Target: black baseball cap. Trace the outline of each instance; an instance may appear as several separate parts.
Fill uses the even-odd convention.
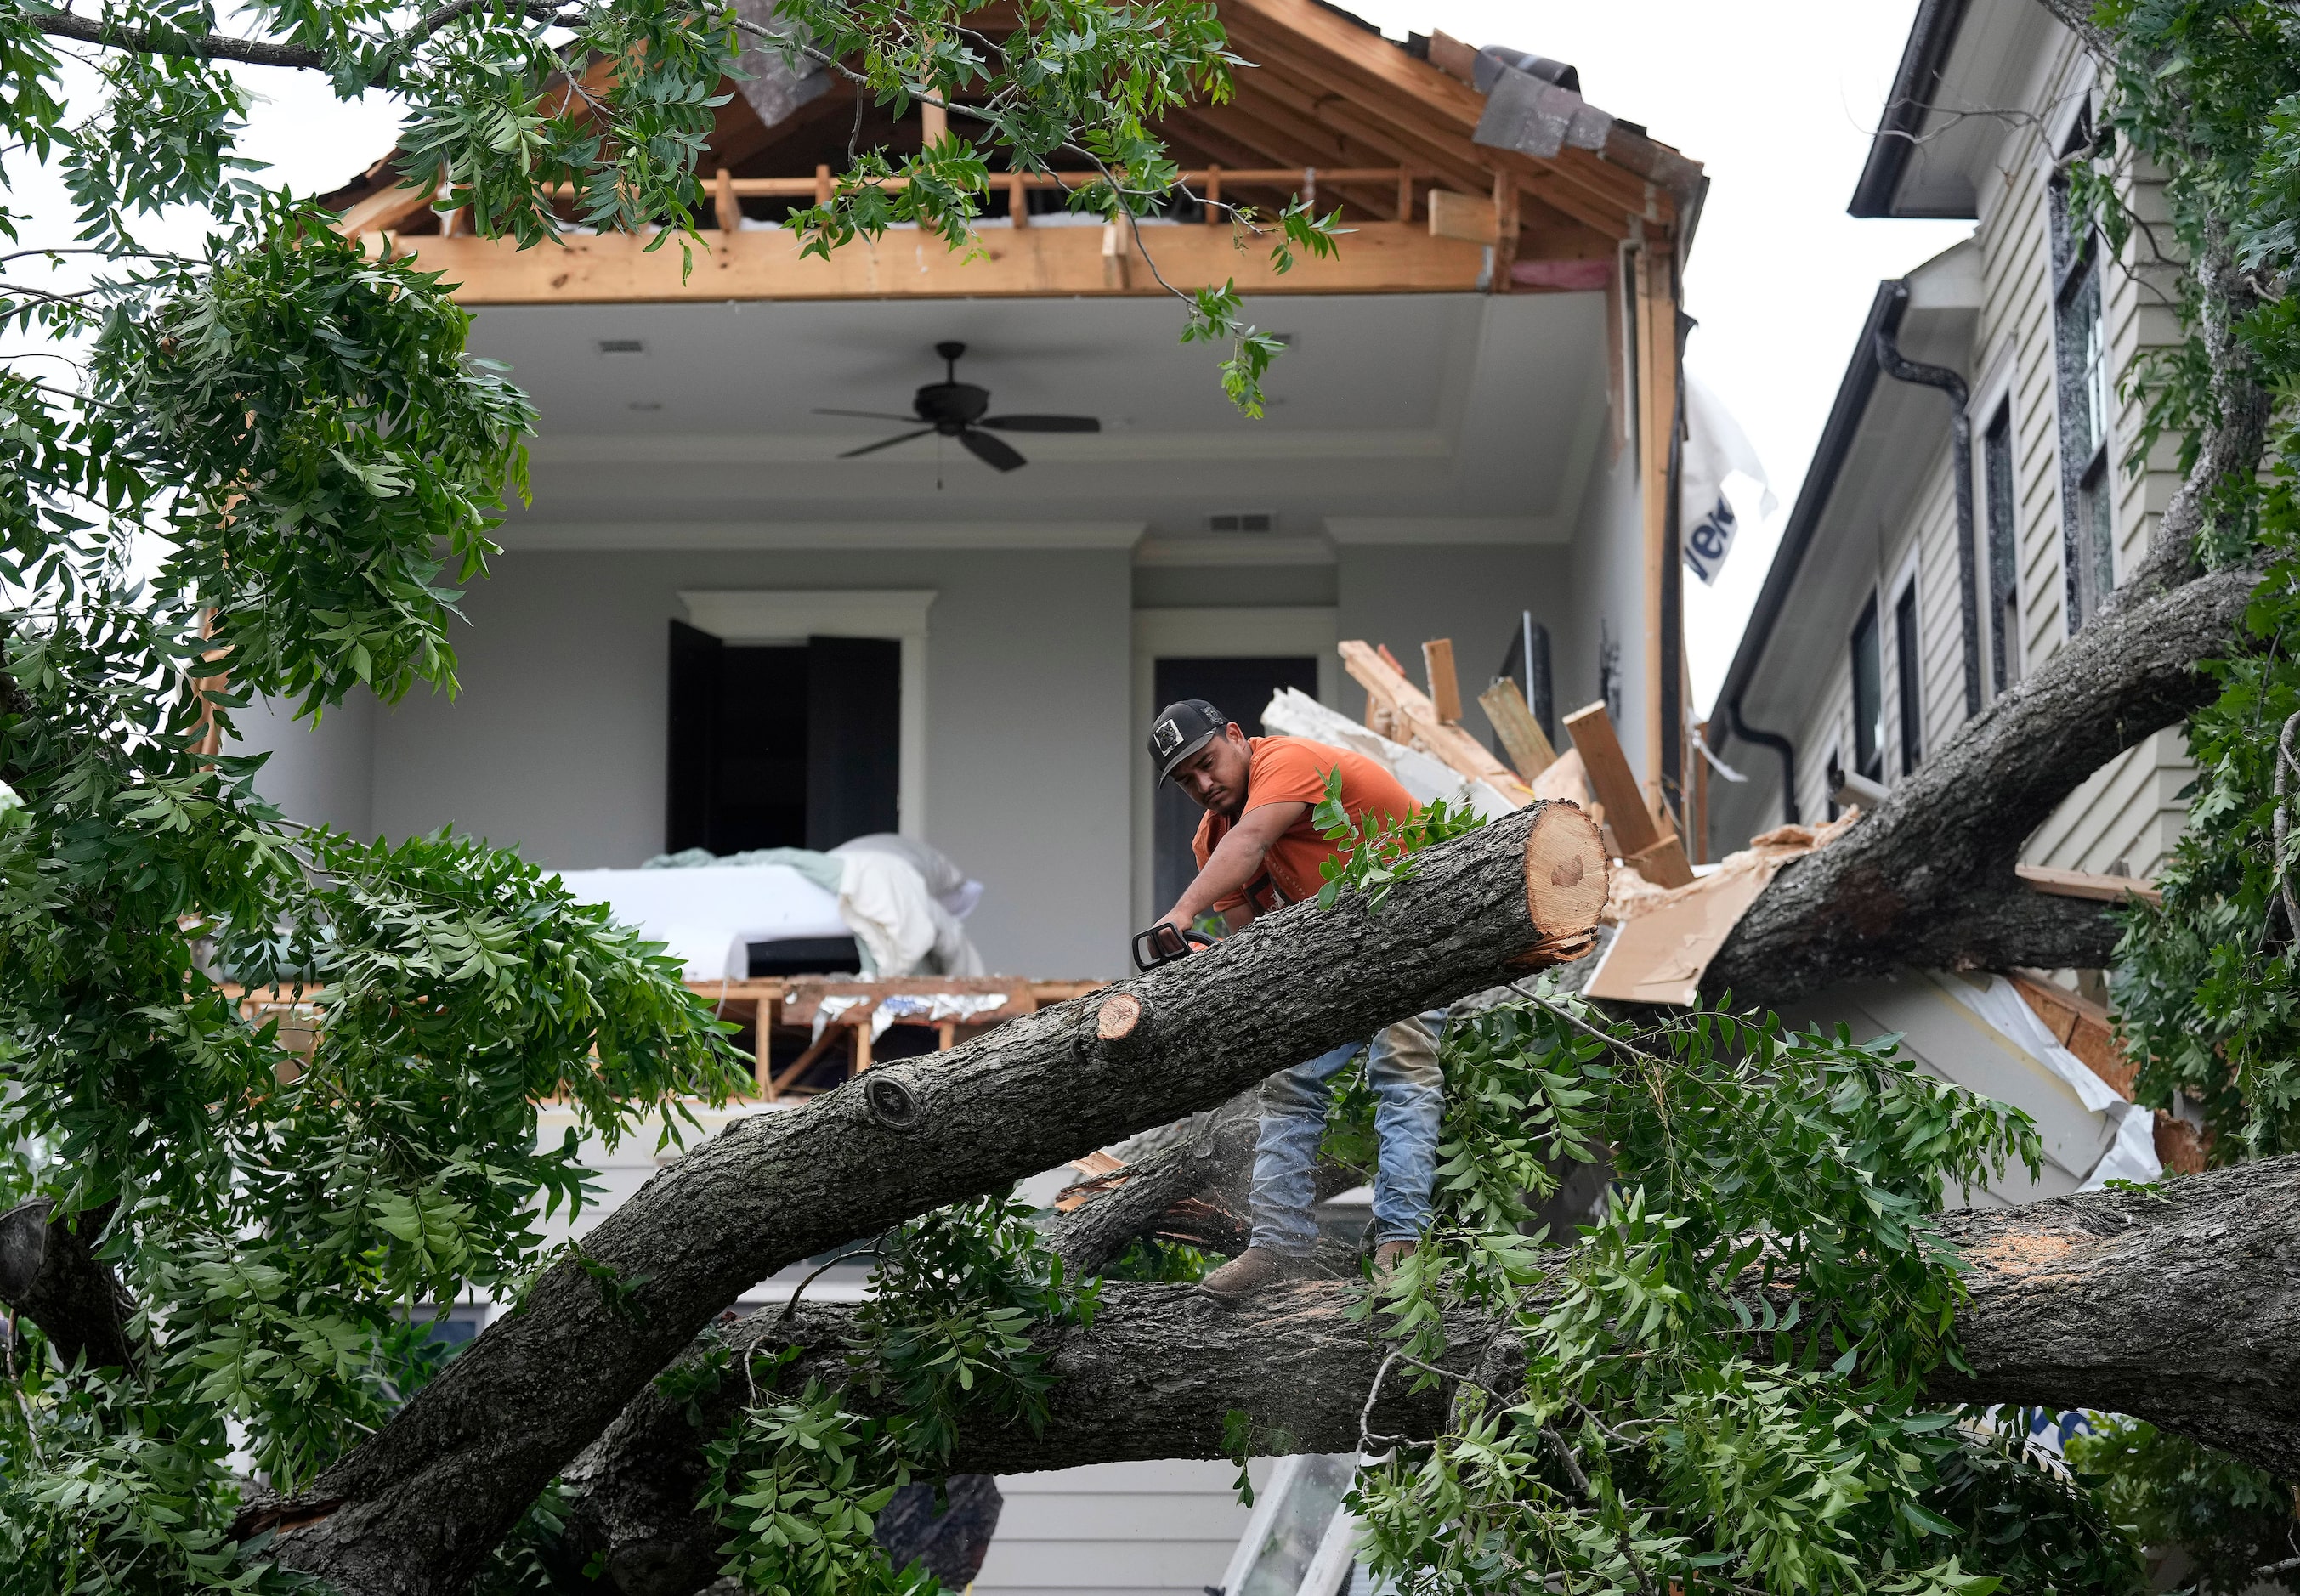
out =
[[[1147,737],[1147,748],[1162,784],[1170,777],[1174,768],[1224,732],[1229,719],[1212,703],[1199,699],[1179,701],[1166,707],[1154,718]]]

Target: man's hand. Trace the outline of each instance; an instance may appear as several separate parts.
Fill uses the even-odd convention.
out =
[[[1260,873],[1267,850],[1309,811],[1309,804],[1296,802],[1276,802],[1248,810],[1213,850],[1199,873],[1162,921],[1183,932],[1193,927],[1199,918],[1223,899],[1238,893]],[[1244,919],[1253,918],[1250,904]],[[1232,925],[1245,923],[1233,916]]]

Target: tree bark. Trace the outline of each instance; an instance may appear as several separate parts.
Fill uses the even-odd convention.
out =
[[[2210,701],[2218,686],[2197,663],[2238,647],[2241,619],[2261,572],[2242,567],[2207,575],[2152,599],[2095,619],[2036,672],[2002,696],[1863,819],[1826,849],[1792,862],[1753,904],[1711,963],[1702,987],[1713,999],[1729,992],[1737,1003],[1779,1004],[1845,979],[1882,975],[1899,966],[1947,968],[2101,967],[2114,946],[2116,926],[2098,903],[2035,894],[2012,875],[2021,844],[2072,791],[2115,755]]]
[[[1416,1012],[1570,957],[1588,948],[1609,871],[1595,827],[1577,808],[1536,805],[1423,855],[1377,914],[1355,894],[1328,911],[1300,904],[1204,952],[1100,993],[1018,1019],[954,1051],[877,1068],[800,1110],[746,1118],[658,1176],[585,1237],[581,1253],[545,1274],[517,1310],[490,1327],[392,1420],[292,1501],[259,1501],[241,1517],[240,1533],[286,1523],[274,1553],[288,1567],[332,1581],[346,1596],[444,1596],[461,1588],[522,1509],[709,1322],[754,1283],[788,1263],[1226,1099],[1274,1071]]]
[[[2145,1418],[2288,1477],[2300,1477],[2300,1155],[2207,1173],[2144,1191],[2088,1193],[2018,1208],[1946,1215],[1942,1228],[1962,1254],[1971,1295],[1955,1325],[1971,1376],[1943,1367],[1927,1384],[1938,1401],[2107,1410]],[[1092,1326],[1044,1336],[1058,1381],[1046,1432],[988,1426],[962,1429],[954,1471],[1013,1473],[1132,1459],[1222,1457],[1226,1414],[1246,1409],[1262,1430],[1258,1451],[1339,1453],[1358,1448],[1362,1409],[1390,1343],[1344,1315],[1344,1286],[1302,1282],[1226,1309],[1177,1286],[1108,1284]],[[631,1406],[570,1475],[578,1493],[561,1555],[571,1570],[597,1557],[602,1575],[570,1584],[596,1596],[685,1596],[706,1578],[724,1534],[693,1508],[702,1487],[702,1442],[729,1421],[747,1392],[732,1376],[704,1402],[699,1429],[679,1404],[650,1392]],[[787,1322],[773,1309],[735,1327],[732,1337],[769,1355],[788,1346],[801,1353],[781,1384],[793,1391],[810,1375],[837,1383],[854,1309],[811,1307]],[[1445,1425],[1448,1389],[1413,1392],[1394,1369],[1371,1416],[1374,1433],[1431,1437]],[[1448,1368],[1476,1366],[1494,1327],[1463,1311],[1448,1318]]]
[[[128,1332],[135,1307],[109,1266],[96,1257],[93,1249],[116,1209],[116,1201],[56,1219],[51,1200],[36,1198],[0,1215],[0,1303],[37,1325],[66,1369],[83,1359],[88,1368],[112,1367],[132,1371],[140,1361],[140,1349]]]

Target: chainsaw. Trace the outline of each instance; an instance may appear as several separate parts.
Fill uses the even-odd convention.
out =
[[[1132,958],[1138,971],[1145,972],[1188,955],[1192,946],[1212,946],[1215,939],[1204,933],[1193,929],[1186,931],[1179,930],[1169,922],[1162,922],[1137,935],[1132,943]]]

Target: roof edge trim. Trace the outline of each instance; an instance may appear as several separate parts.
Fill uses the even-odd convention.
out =
[[[1921,0],[1897,70],[1884,113],[1847,211],[1853,217],[1869,219],[1897,215],[1894,208],[1916,137],[1920,136],[1969,6],[1969,0]]]
[[[1896,331],[1909,300],[1905,278],[1880,281],[1775,555],[1712,710],[1711,725],[1726,734],[1711,744],[1716,748],[1734,736],[1732,708],[1748,689],[1820,525],[1880,377],[1875,351],[1878,333]],[[1717,707],[1729,711],[1725,725],[1717,728]]]

